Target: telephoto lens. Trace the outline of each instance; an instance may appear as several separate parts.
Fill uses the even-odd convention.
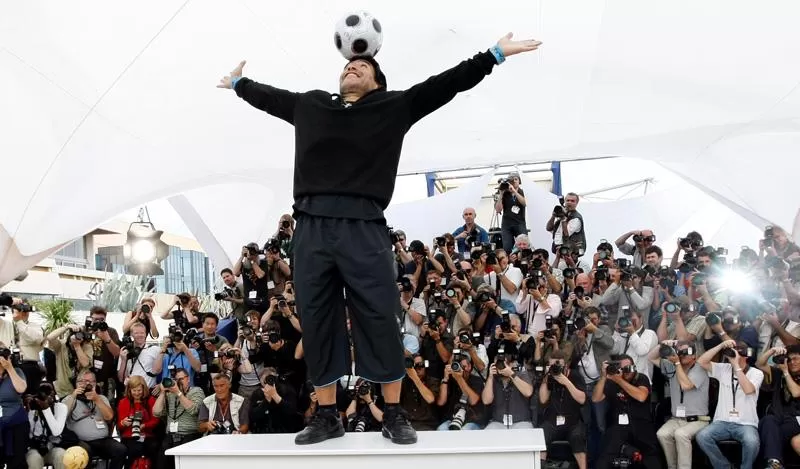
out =
[[[549,366],[549,371],[552,376],[558,376],[562,374],[564,369],[563,365],[559,363],[555,363],[555,364]]]
[[[663,344],[661,344],[659,348],[659,354],[662,359],[666,359],[672,356],[676,355],[675,350],[671,346]]]
[[[681,312],[681,308],[680,304],[674,302],[670,302],[666,304],[664,308],[667,313],[671,314],[675,314]]]
[[[167,377],[162,380],[162,386],[166,389],[172,388],[175,384],[175,381],[171,378]]]

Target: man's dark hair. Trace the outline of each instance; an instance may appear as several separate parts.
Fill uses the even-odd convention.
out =
[[[656,253],[660,258],[663,257],[663,252],[661,248],[655,245],[650,245],[652,246],[647,247],[645,251],[645,255],[651,254],[652,253]]]
[[[601,316],[601,312],[598,308],[593,306],[589,306],[584,310],[584,314],[588,316],[589,315],[595,315],[599,317]]]
[[[280,323],[274,320],[270,319],[265,324],[265,329],[268,331],[274,331],[279,332],[281,331],[281,327]]]
[[[207,319],[212,318],[218,326],[219,320],[218,316],[214,313],[212,313],[210,312],[203,315],[203,321],[204,323]]]
[[[550,354],[549,358],[554,360],[556,359],[565,360],[566,358],[564,352],[560,350],[553,350]]]
[[[186,375],[187,376],[191,376],[186,368],[177,368],[174,370],[174,374],[177,375],[178,373],[182,373]]]
[[[229,274],[233,275],[233,271],[229,268],[225,268],[220,271],[220,276],[224,275],[225,273],[229,273]]]
[[[90,308],[89,312],[89,316],[92,316],[96,314],[102,314],[103,316],[107,316],[107,312],[106,308],[102,306],[97,305]]]
[[[540,248],[533,251],[532,252],[533,256],[535,256],[539,255],[542,259],[546,261],[549,260],[549,253],[546,249]]]
[[[578,194],[573,192],[568,192],[565,197],[567,196],[571,196],[575,197],[578,202],[580,201],[580,198]]]

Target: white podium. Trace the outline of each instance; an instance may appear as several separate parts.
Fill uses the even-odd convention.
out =
[[[166,454],[175,456],[176,469],[244,469],[251,468],[288,469],[306,468],[335,469],[386,469],[398,467],[442,467],[523,468],[540,469],[540,452],[546,449],[543,432],[540,428],[519,430],[482,430],[474,431],[418,432],[418,443],[411,445],[395,445],[378,432],[353,433],[315,445],[299,446],[294,444],[294,434],[259,435],[211,435],[168,450]]]

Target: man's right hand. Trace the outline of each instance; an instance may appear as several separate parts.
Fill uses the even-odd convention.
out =
[[[232,89],[233,78],[241,78],[243,69],[247,61],[243,60],[232,70],[228,76],[224,76],[220,81],[220,84],[217,85],[218,88],[223,88]]]

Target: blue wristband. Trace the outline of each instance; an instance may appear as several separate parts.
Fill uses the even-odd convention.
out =
[[[243,77],[235,77],[231,79],[231,89],[235,91],[236,83],[237,85],[238,81]]]
[[[497,45],[495,45],[490,48],[490,51],[494,56],[496,60],[498,65],[503,63],[506,60],[501,48]]]

